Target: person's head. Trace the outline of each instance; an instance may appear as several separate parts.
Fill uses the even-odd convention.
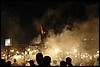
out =
[[[16,59],[14,59],[14,62],[16,62]]]
[[[34,63],[33,60],[30,60],[29,63]]]
[[[31,60],[29,62],[32,67],[34,64],[34,62],[35,61]]]
[[[43,54],[41,53],[37,53],[36,58],[37,63],[40,64],[41,64],[41,63],[43,59]]]
[[[61,61],[60,64],[60,66],[66,66],[66,62],[65,61]]]
[[[8,61],[7,64],[7,66],[11,66],[11,61]]]
[[[4,59],[3,59],[1,59],[1,63],[3,63],[4,65],[5,61]]]
[[[51,62],[51,58],[49,56],[45,56],[43,59],[43,63],[47,66],[49,66]]]
[[[6,63],[4,59],[1,59],[1,67],[5,66]]]
[[[66,59],[66,63],[69,64],[71,64],[72,60],[70,57],[67,57]]]

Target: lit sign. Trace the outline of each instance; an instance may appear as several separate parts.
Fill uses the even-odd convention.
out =
[[[5,46],[11,46],[11,40],[9,39],[5,39]]]

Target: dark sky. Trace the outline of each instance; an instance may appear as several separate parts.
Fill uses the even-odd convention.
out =
[[[15,13],[19,14],[21,16],[31,16],[38,17],[47,9],[56,5],[60,3],[61,2],[53,2],[49,1],[51,2],[47,1],[9,1],[1,3],[2,5],[2,10],[7,10],[12,12]]]
[[[85,1],[87,2],[80,1],[74,2],[76,1],[69,1],[71,2],[67,1],[65,2],[57,1],[2,1],[1,4],[1,39],[3,42],[5,37],[6,38],[10,37],[10,35],[11,33],[15,41],[19,42],[23,42],[27,43],[33,39],[34,37],[38,36],[39,32],[39,30],[37,30],[37,25],[40,24],[37,22],[35,22],[35,18],[36,19],[41,22],[40,23],[41,24],[43,24],[46,29],[47,27],[47,30],[52,28],[57,32],[59,32],[59,29],[57,28],[63,28],[63,25],[68,24],[74,25],[70,23],[69,22],[72,22],[77,19],[82,20],[86,20],[86,18],[91,14],[93,14],[93,16],[98,16],[99,12],[98,14],[99,9],[98,11],[98,5],[97,5],[93,7],[90,5],[95,4],[99,3],[96,1]],[[68,22],[63,20],[68,19],[66,20],[70,21]],[[49,16],[48,17],[48,12],[51,15]],[[71,17],[71,21],[69,19],[69,17]],[[92,7],[90,8],[88,10],[88,7]],[[54,11],[53,13],[52,15],[52,11]],[[41,21],[42,19],[44,22]],[[53,10],[48,10],[51,9]],[[87,15],[88,13],[89,15]]]
[[[1,25],[2,25],[1,28],[2,34],[1,35],[2,39],[7,38],[10,36],[6,34],[4,34],[7,33],[11,33],[6,31],[10,30],[11,30],[12,26],[14,24],[16,27],[17,25],[15,24],[17,24],[24,30],[25,36],[24,37],[25,39],[22,38],[23,40],[28,41],[32,39],[32,37],[33,39],[35,35],[36,37],[38,33],[35,32],[37,32],[36,29],[35,30],[33,26],[32,28],[34,22],[33,21],[34,18],[38,18],[42,16],[42,15],[46,10],[55,6],[61,2],[53,2],[49,1],[51,2],[47,1],[2,1],[1,4],[1,13],[4,15],[1,15],[5,17],[2,17],[2,22]],[[18,22],[13,22],[13,23],[12,25],[11,21],[13,20],[11,18],[14,17],[15,17],[15,19],[14,21],[19,20],[17,19],[16,18],[17,17],[21,20]],[[10,18],[11,20],[8,20],[9,22],[4,22],[3,20],[4,20],[8,21],[5,19],[8,19],[9,16]],[[8,29],[8,30],[6,29],[5,28],[5,27],[7,24],[9,28],[10,26],[11,28]],[[18,39],[20,40],[19,37]],[[6,32],[4,33],[3,32],[4,32]],[[20,35],[20,32],[19,33]]]

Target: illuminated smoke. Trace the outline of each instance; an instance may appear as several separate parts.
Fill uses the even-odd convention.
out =
[[[74,5],[74,2],[71,3],[63,4],[59,7],[55,9],[53,9],[47,10],[46,14],[44,11],[44,16],[34,20],[34,24],[36,28],[37,31],[40,31],[40,24],[46,25],[43,27],[47,29],[46,33],[48,33],[45,41],[44,42],[45,48],[44,46],[43,52],[44,57],[46,55],[50,56],[52,60],[65,60],[65,57],[71,57],[74,62],[78,62],[77,57],[80,56],[81,56],[81,59],[85,57],[88,57],[88,55],[86,55],[83,53],[90,54],[90,59],[92,59],[92,55],[94,55],[99,48],[99,28],[98,9],[98,4],[82,6],[75,4]],[[4,28],[8,29],[6,30],[7,36],[10,36],[10,33],[13,33],[13,37],[14,35],[16,40],[17,37],[19,41],[21,39],[16,36],[18,36],[22,38],[24,38],[24,36],[23,37],[20,35],[24,35],[25,33],[21,32],[20,26],[16,23],[12,23],[16,21],[16,22],[18,21],[14,20],[15,18],[7,16],[5,20],[10,22],[9,23],[5,25],[9,25],[4,27]],[[40,43],[41,41],[41,36],[39,35],[38,37],[34,38],[31,42],[31,44],[36,43]],[[66,27],[67,24],[70,24],[70,21],[73,26],[73,30],[71,31],[67,30]],[[80,13],[79,10],[81,10],[81,14],[82,14],[81,18],[77,15],[81,15],[78,13]],[[6,16],[4,15],[6,14],[2,15],[2,18]],[[72,53],[74,56],[73,58],[71,55]],[[55,33],[56,30],[58,30],[56,34]],[[59,35],[58,32],[58,31],[60,31]],[[86,14],[84,13],[85,10]],[[74,7],[75,6],[75,10],[74,8],[73,10]],[[2,24],[3,26],[3,21]],[[26,59],[28,58],[27,56]],[[75,5],[77,5],[76,7]],[[83,9],[84,11],[82,11]],[[99,53],[98,51],[97,53]],[[14,19],[11,19],[12,18]],[[84,20],[81,20],[82,19]],[[9,28],[6,28],[7,27]]]
[[[57,59],[55,60],[63,59],[61,60],[65,60],[65,57],[69,56],[72,57],[68,54],[70,53],[74,54],[77,59],[77,56],[80,54],[87,53],[87,52],[91,55],[95,54],[95,53],[99,48],[99,37],[98,39],[99,35],[99,22],[98,18],[94,18],[91,20],[84,21],[84,23],[75,23],[73,29],[73,31],[70,31],[66,29],[66,24],[65,27],[62,32],[63,33],[57,34],[55,34],[53,29],[48,31],[48,34],[46,40],[44,42],[47,49],[44,48],[45,51],[43,52],[44,56],[47,55],[51,57],[53,61],[54,60]],[[41,42],[39,41],[40,39],[40,34],[38,39],[38,37],[33,41],[36,42]],[[59,55],[60,57],[59,59],[58,59],[57,58]],[[71,58],[73,59],[74,62],[75,60],[75,58]],[[66,56],[62,59],[61,57],[64,57],[62,56]],[[78,55],[75,54],[79,53],[78,54]],[[82,56],[85,57],[85,55]],[[86,57],[88,57],[87,55]],[[78,63],[78,60],[77,61]]]
[[[69,6],[72,4],[65,5],[65,3],[63,6],[59,6],[63,8],[59,8],[52,10],[48,10],[46,14],[45,12],[45,16],[41,19],[45,21],[41,23],[47,26],[43,27],[47,29],[47,36],[45,41],[44,41],[46,48],[43,53],[45,55],[43,56],[48,55],[53,59],[51,60],[61,60],[59,59],[65,60],[65,57],[71,57],[70,53],[75,55],[74,58],[72,56],[73,62],[78,62],[80,61],[75,59],[79,56],[81,56],[81,59],[85,57],[87,58],[89,56],[85,56],[84,53],[86,53],[90,54],[90,58],[91,60],[91,55],[94,55],[97,50],[99,50],[99,23],[98,12],[98,8],[95,7],[99,5],[97,4],[87,5],[83,8],[80,10],[84,9],[82,10],[86,11],[86,15],[83,15],[83,20],[79,19],[81,18],[75,18],[71,16],[73,15],[69,15],[68,14],[71,14],[71,10]],[[72,26],[73,30],[71,31],[67,30],[66,28],[67,24],[70,24],[70,21],[72,23],[73,27]],[[61,31],[60,32],[60,33],[55,34],[55,31],[57,30]],[[34,41],[34,42],[39,40],[41,38],[39,37],[40,38],[37,37]],[[86,8],[86,6],[91,7],[91,9]],[[63,16],[63,13],[64,15],[68,15],[67,18],[65,17],[67,16]],[[66,12],[65,9],[63,10],[64,7],[66,7]],[[62,23],[64,24],[59,24],[59,22]],[[58,25],[57,27],[56,25],[57,23]],[[56,29],[56,30],[54,28],[56,26]],[[75,11],[78,13],[80,12]],[[68,8],[67,10],[68,6],[69,8],[69,10]],[[58,19],[59,17],[60,21]],[[64,12],[65,10],[65,14],[64,13]],[[83,11],[82,13],[84,14]],[[61,27],[64,26],[66,27]],[[94,10],[95,8],[95,12]],[[60,55],[60,59],[59,57]],[[91,13],[88,13],[89,12]],[[49,25],[46,25],[47,24]]]

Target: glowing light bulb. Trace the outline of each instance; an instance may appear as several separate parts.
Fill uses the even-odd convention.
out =
[[[86,37],[84,40],[85,41],[87,41]]]
[[[13,48],[11,51],[10,49],[10,52],[14,52]]]
[[[61,51],[62,53],[62,50]]]
[[[20,53],[18,51],[15,53]]]
[[[83,59],[83,57],[80,58]]]
[[[33,51],[36,52],[36,50]]]
[[[66,53],[69,54],[69,52]]]
[[[24,53],[27,54],[27,52]]]
[[[75,57],[77,57],[76,54]]]
[[[90,60],[92,60],[92,56],[90,56]]]
[[[24,54],[23,51],[22,54]]]
[[[45,48],[47,48],[46,46]]]
[[[78,55],[80,55],[79,53]]]
[[[6,56],[6,54],[3,54],[3,56]]]
[[[85,54],[87,54],[86,52]]]
[[[75,50],[74,48],[74,52],[77,52],[76,48]]]
[[[99,53],[99,51],[96,52]]]
[[[86,57],[88,57],[87,55]]]
[[[85,57],[85,55],[82,56]]]
[[[30,48],[27,50],[30,51]]]

